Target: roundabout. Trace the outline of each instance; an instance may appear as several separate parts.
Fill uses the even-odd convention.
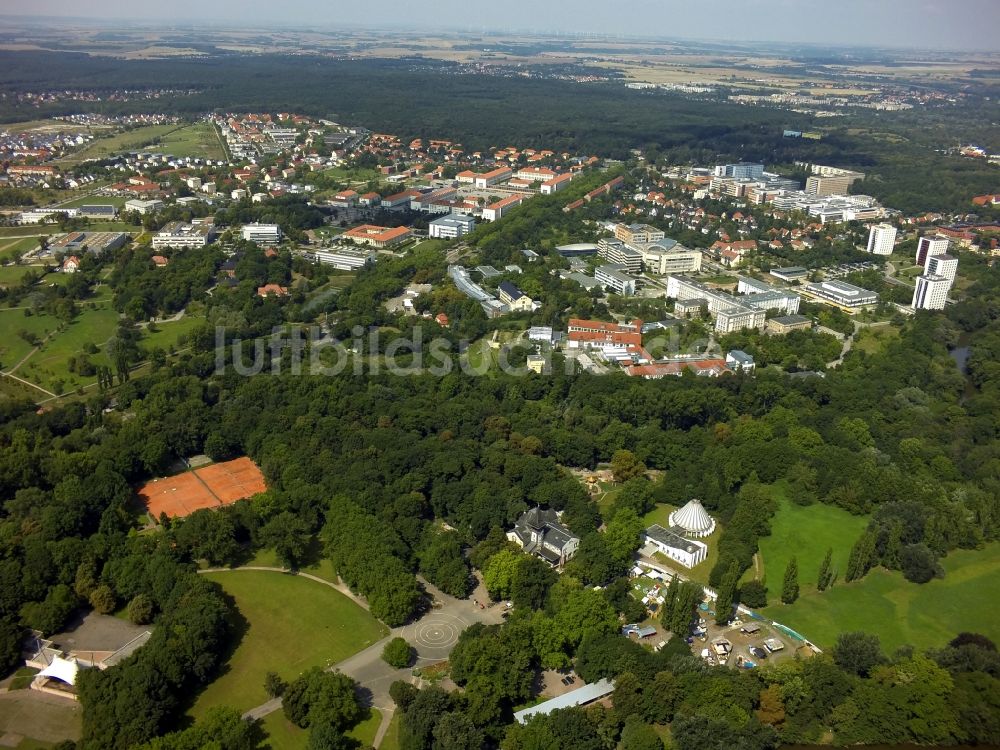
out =
[[[444,658],[457,641],[460,634],[468,624],[465,620],[455,615],[435,612],[427,615],[419,621],[404,628],[402,636],[414,646],[421,657],[428,658]]]

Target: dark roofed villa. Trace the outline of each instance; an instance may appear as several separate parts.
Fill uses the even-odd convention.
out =
[[[513,529],[507,532],[507,538],[522,547],[526,552],[536,555],[555,567],[560,567],[574,555],[581,541],[561,523],[557,512],[549,509],[543,510],[536,506],[522,514],[517,520]]]

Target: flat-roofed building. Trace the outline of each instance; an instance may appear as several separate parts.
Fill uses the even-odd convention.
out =
[[[810,274],[807,268],[796,266],[787,267],[771,269],[770,275],[778,279],[789,283],[800,282],[806,280]]]
[[[892,254],[897,233],[896,228],[889,224],[883,223],[871,226],[867,247],[867,253],[886,256]]]
[[[164,248],[185,249],[204,247],[215,239],[215,229],[214,224],[205,222],[188,224],[183,222],[170,222],[152,237],[152,247],[158,249]]]
[[[80,232],[74,231],[53,239],[49,245],[50,250],[71,254],[81,254],[85,252],[97,254],[118,249],[124,246],[130,238],[128,234],[121,232]]]
[[[87,204],[79,206],[79,211],[80,215],[91,218],[114,219],[118,213],[118,209],[115,205],[109,204]]]
[[[244,240],[254,242],[259,245],[266,244],[275,244],[281,241],[282,233],[279,225],[275,224],[261,224],[257,222],[243,225],[241,229],[241,233]]]
[[[828,280],[820,282],[809,284],[802,288],[804,293],[815,299],[832,303],[845,309],[852,310],[875,304],[878,300],[877,293],[840,280]]]
[[[916,264],[926,268],[926,262],[928,257],[947,253],[949,248],[950,240],[947,236],[939,235],[934,236],[926,236],[919,238],[916,255]]]
[[[646,244],[656,242],[665,238],[665,234],[663,231],[649,225],[640,223],[628,224],[619,223],[615,225],[614,232],[615,237],[620,240],[632,244]]]
[[[947,296],[951,286],[951,281],[944,276],[925,274],[918,277],[911,305],[914,309],[935,310],[943,310],[947,302]]]
[[[695,273],[701,271],[703,255],[700,250],[689,249],[671,240],[664,239],[657,242],[650,243],[639,247],[642,257],[644,269],[648,273],[659,275],[682,273]]]
[[[643,255],[638,250],[622,240],[611,238],[603,238],[598,241],[599,256],[611,263],[619,265],[631,273],[639,274],[642,269]]]
[[[474,229],[476,223],[474,217],[461,214],[450,213],[446,215],[431,221],[428,226],[428,234],[430,238],[455,239],[464,236]]]
[[[928,256],[924,269],[925,274],[946,277],[950,282],[954,282],[957,274],[958,258],[949,254],[938,254]]]
[[[124,211],[135,211],[142,215],[150,214],[162,209],[164,205],[163,201],[155,199],[144,200],[140,199],[130,199],[124,205]]]
[[[767,319],[765,327],[766,332],[781,335],[786,334],[794,330],[804,330],[812,328],[812,323],[809,318],[798,314],[779,316],[773,318]]]
[[[340,270],[356,270],[363,267],[369,263],[375,262],[377,256],[373,251],[343,247],[335,247],[328,249],[317,250],[305,255],[319,262],[333,267]]]
[[[682,534],[654,523],[644,531],[645,542],[670,559],[690,569],[707,559],[708,548],[706,544],[698,540],[686,538]]]
[[[633,296],[636,292],[636,279],[628,275],[624,266],[616,264],[605,264],[595,269],[594,277],[601,285],[622,296]]]

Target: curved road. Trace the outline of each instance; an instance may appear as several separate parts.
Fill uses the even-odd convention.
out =
[[[447,595],[425,581],[421,580],[436,605],[412,623],[392,629],[386,637],[330,668],[348,675],[357,681],[364,691],[367,704],[381,712],[381,722],[372,744],[378,748],[392,719],[395,708],[388,689],[395,680],[415,681],[411,668],[395,669],[384,662],[381,657],[382,650],[387,642],[397,636],[405,638],[416,651],[417,657],[415,666],[434,663],[446,659],[457,641],[459,635],[466,627],[477,622],[496,624],[502,622],[501,608],[496,606],[483,609],[474,603],[474,599],[462,600]],[[369,607],[365,599],[356,595],[340,580],[336,583],[305,572],[293,572],[283,568],[262,566],[247,566],[236,568],[211,568],[198,571],[199,573],[220,572],[261,571],[298,575],[334,589],[368,611]],[[280,709],[282,699],[274,698],[245,712],[243,718],[260,719]],[[480,588],[472,595],[481,601],[485,599],[486,593]]]

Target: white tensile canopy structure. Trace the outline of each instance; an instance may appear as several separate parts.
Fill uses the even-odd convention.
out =
[[[47,677],[57,679],[71,686],[75,685],[76,678],[79,670],[79,666],[76,660],[69,660],[58,657],[54,657],[49,666],[39,673],[37,677]]]
[[[669,526],[679,528],[686,535],[696,537],[704,537],[712,534],[715,529],[716,521],[707,514],[699,499],[692,499],[683,507],[672,512],[669,517]]]

